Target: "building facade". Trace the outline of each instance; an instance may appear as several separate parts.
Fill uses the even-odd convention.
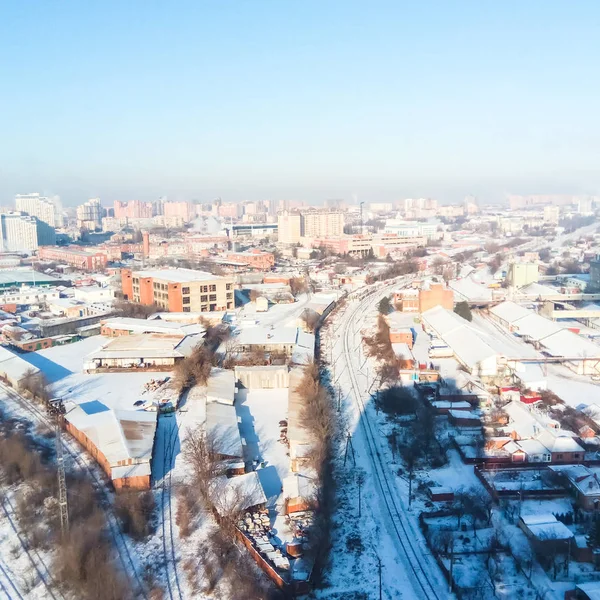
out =
[[[102,228],[102,223],[103,209],[99,198],[94,198],[77,207],[77,226],[80,228],[84,228],[91,231],[94,231]]]
[[[78,247],[41,247],[38,252],[38,256],[41,260],[64,263],[76,268],[88,271],[96,271],[103,270],[106,266],[108,261],[106,253],[100,252],[88,252]]]
[[[114,203],[114,217],[120,219],[125,218],[129,219],[134,218],[144,218],[151,219],[153,215],[153,205],[149,202],[142,202],[138,200],[134,200],[126,202],[115,200]]]
[[[440,306],[445,309],[452,311],[454,307],[454,294],[452,290],[446,288],[442,283],[431,283],[428,289],[423,289],[419,290],[419,312],[422,313],[437,306]]]
[[[312,210],[299,213],[301,216],[301,236],[310,238],[329,237],[338,237],[343,234],[344,224],[344,216],[342,212],[337,210]]]
[[[278,215],[278,222],[277,226],[279,243],[286,244],[297,244],[300,242],[301,232],[301,217],[299,213],[285,211]]]
[[[63,227],[63,222],[60,204],[57,198],[50,199],[42,196],[38,193],[30,194],[19,194],[15,196],[16,211],[25,213],[45,223],[52,228]]]
[[[169,269],[150,271],[133,271],[126,269],[121,272],[122,280],[122,289],[125,299],[147,305],[155,304],[170,312],[210,312],[230,310],[235,307],[233,278],[225,276],[216,276],[206,272],[184,269]]]
[[[2,247],[3,251],[18,251],[31,252],[38,249],[38,247],[44,244],[56,244],[56,235],[53,227],[35,217],[17,213],[0,214],[2,242]]]

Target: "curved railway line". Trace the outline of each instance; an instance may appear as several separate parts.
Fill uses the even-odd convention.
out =
[[[362,295],[359,303],[345,322],[343,336],[344,355],[350,379],[352,396],[359,413],[360,427],[365,439],[376,487],[380,492],[382,503],[388,516],[388,532],[393,539],[397,539],[404,558],[404,562],[409,568],[408,574],[414,576],[413,585],[415,592],[428,600],[441,600],[447,595],[440,595],[439,585],[428,573],[424,565],[424,556],[416,550],[414,544],[418,544],[414,534],[406,522],[408,518],[402,505],[397,497],[398,491],[394,482],[390,480],[390,473],[378,447],[376,427],[370,420],[352,362],[352,347],[350,340],[352,326],[357,315],[363,314],[368,305],[373,302],[373,295],[383,293],[390,286],[380,286],[371,293]]]

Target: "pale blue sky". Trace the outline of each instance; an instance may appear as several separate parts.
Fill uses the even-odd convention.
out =
[[[502,0],[384,2],[259,0],[217,2],[79,1],[33,1],[0,3],[0,204],[5,204],[15,192],[42,191],[60,194],[68,205],[98,194],[108,204],[114,199],[170,197],[207,200],[219,194],[225,200],[295,198],[316,201],[355,194],[367,201],[426,195],[450,202],[472,191],[484,199],[497,199],[505,192],[600,192],[600,77],[600,1]]]

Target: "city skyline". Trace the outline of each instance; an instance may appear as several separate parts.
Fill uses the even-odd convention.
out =
[[[6,118],[0,150],[0,192],[5,200],[33,191],[58,193],[68,207],[92,198],[153,200],[164,194],[173,199],[208,201],[217,196],[230,201],[290,198],[316,203],[332,197],[384,202],[414,196],[435,197],[441,204],[459,201],[471,193],[488,202],[500,201],[506,193],[596,194],[600,188],[595,141],[599,127],[594,108],[597,84],[589,78],[599,54],[594,39],[600,6],[588,1],[570,7],[560,2],[505,3],[489,8],[473,2],[433,2],[420,6],[383,2],[379,9],[353,2],[287,4],[238,2],[226,7],[204,3],[179,3],[176,10],[145,3],[88,5],[40,3],[4,7],[0,43],[9,59],[2,66],[0,109]],[[29,43],[35,37],[45,40],[43,45]]]

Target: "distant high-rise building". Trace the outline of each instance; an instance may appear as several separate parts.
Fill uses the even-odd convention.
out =
[[[408,198],[404,200],[404,211],[427,210],[435,210],[437,207],[437,202],[435,199],[427,198]]]
[[[278,241],[283,244],[296,244],[300,242],[301,232],[301,218],[300,213],[284,211],[278,215]]]
[[[578,198],[578,213],[584,215],[588,215],[594,213],[594,198],[590,196],[582,196]]]
[[[77,207],[77,227],[93,231],[102,227],[103,208],[99,198],[94,198]]]
[[[167,197],[160,197],[160,198],[152,203],[153,209],[153,216],[163,216],[164,214],[164,205],[167,201]]]
[[[195,216],[195,211],[190,203],[182,201],[180,202],[165,202],[163,205],[163,215],[166,217],[172,217],[181,219],[185,222],[191,221]]]
[[[314,238],[337,237],[343,235],[344,223],[344,216],[341,211],[333,210],[311,210],[311,211],[301,211],[301,235],[304,237]]]
[[[46,245],[54,245],[56,241],[55,229],[36,217],[16,212],[14,213],[0,214],[0,226],[3,251],[15,251],[30,252],[36,250],[39,246]]]
[[[62,210],[58,196],[51,198],[42,196],[38,193],[32,193],[30,194],[16,194],[15,199],[16,211],[24,213],[31,216],[36,217],[41,221],[54,228],[63,226]]]
[[[153,205],[149,202],[142,202],[138,200],[134,200],[125,202],[114,200],[114,217],[119,219],[130,218],[152,218],[153,214]]]

